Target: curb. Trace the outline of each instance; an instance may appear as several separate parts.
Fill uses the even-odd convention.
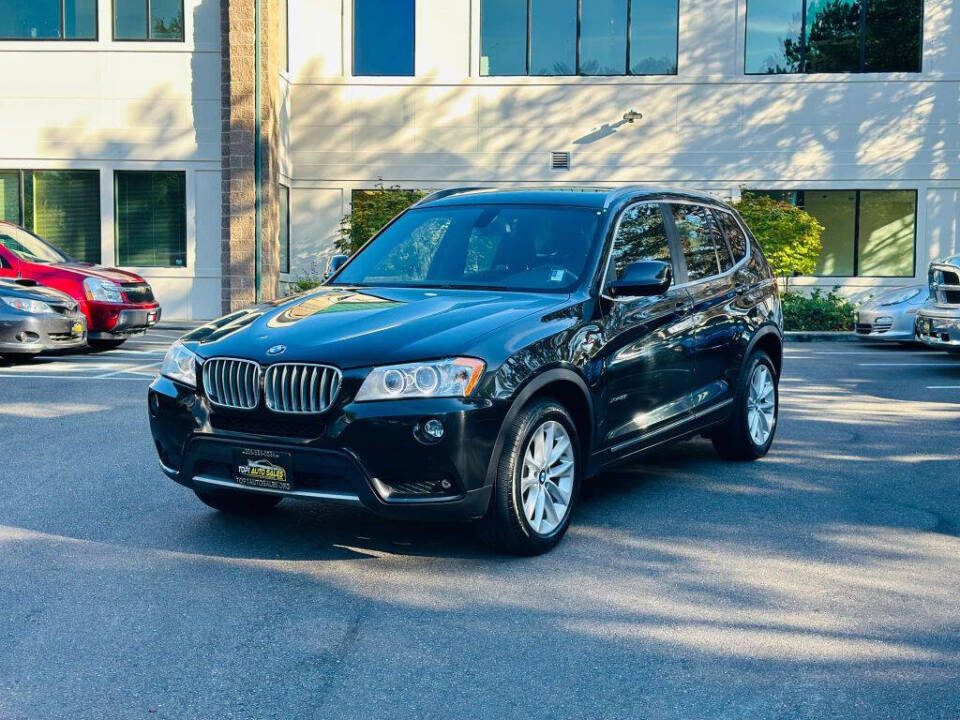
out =
[[[172,321],[168,322],[162,321],[153,327],[155,329],[162,330],[189,331],[197,328],[206,323],[199,321],[195,322],[185,321]]]
[[[859,339],[854,332],[834,332],[812,331],[788,331],[784,333],[784,340],[787,342],[800,343],[823,342],[859,342]]]

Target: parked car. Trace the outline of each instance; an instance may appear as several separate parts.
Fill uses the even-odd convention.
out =
[[[917,312],[916,329],[918,338],[927,345],[955,352],[960,352],[960,255],[931,263],[929,270],[929,301]]]
[[[35,355],[43,351],[67,349],[84,346],[86,342],[86,319],[79,310],[78,303],[66,294],[53,289],[40,286],[32,281],[18,281],[0,280],[0,353],[6,360],[17,360]]]
[[[927,299],[928,290],[925,285],[915,285],[910,287],[888,290],[872,298],[859,307],[856,314],[856,335],[866,340],[879,340],[906,343],[916,343],[915,328],[916,313]]]
[[[171,347],[148,393],[150,424],[163,471],[215,509],[237,513],[264,512],[287,497],[361,504],[386,517],[478,520],[482,536],[508,553],[533,554],[548,550],[566,532],[583,480],[654,447],[706,433],[723,458],[749,461],[766,455],[775,436],[782,355],[782,317],[774,277],[757,244],[733,208],[706,195],[633,189],[452,190],[433,194],[400,215],[315,291],[234,313],[191,332]]]
[[[133,335],[140,334],[160,320],[161,310],[148,283],[138,275],[122,270],[76,261],[28,231],[11,223],[0,221],[0,278],[25,278],[62,291],[76,300],[87,321],[89,345],[95,349],[109,349],[117,347]]]

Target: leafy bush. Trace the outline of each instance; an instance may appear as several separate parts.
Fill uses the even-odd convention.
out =
[[[822,234],[825,228],[815,218],[803,210],[787,203],[781,202],[764,195],[747,192],[743,194],[737,209],[759,243],[776,275],[789,278],[794,275],[809,275],[814,272],[822,246]]]
[[[425,196],[427,191],[403,189],[398,186],[386,187],[379,183],[373,190],[353,190],[351,201],[351,212],[342,219],[340,224],[339,235],[334,244],[338,253],[351,255],[371,238],[398,214]]]
[[[809,297],[797,292],[785,292],[782,297],[782,305],[785,329],[796,331],[849,331],[853,329],[855,306],[835,289],[826,294],[816,288]]]

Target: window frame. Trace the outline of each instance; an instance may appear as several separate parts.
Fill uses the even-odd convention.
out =
[[[800,71],[783,73],[751,72],[747,70],[747,51],[749,32],[749,8],[751,0],[745,0],[746,4],[744,15],[743,72],[745,76],[761,77],[770,76],[777,77],[811,75],[846,75],[869,74],[891,74],[904,73],[914,75],[923,73],[924,55],[924,23],[926,16],[926,0],[918,0],[921,5],[921,19],[919,31],[919,64],[917,70],[871,71],[866,69],[866,53],[868,22],[866,0],[861,0],[861,7],[859,29],[859,68],[855,70],[821,71],[813,72],[807,71],[807,13],[809,0],[792,0],[800,4],[801,18],[800,43],[801,53]]]
[[[515,77],[541,78],[550,77],[583,77],[587,78],[620,77],[675,77],[679,76],[680,2],[677,3],[676,41],[677,53],[675,71],[671,73],[631,73],[632,26],[633,3],[641,0],[626,0],[626,13],[625,72],[612,74],[602,73],[585,74],[581,72],[582,50],[582,30],[583,0],[577,0],[577,7],[574,74],[570,75],[535,75],[531,73],[532,0],[526,0],[525,71],[522,75],[482,73],[478,76],[492,78]],[[481,0],[478,43],[480,58],[483,51],[483,12]]]
[[[117,267],[185,270],[189,268],[190,243],[188,218],[189,206],[186,170],[149,169],[143,170],[113,169],[113,236],[114,241],[113,252],[113,260]],[[184,242],[183,259],[183,264],[125,265],[120,263],[120,241],[119,202],[118,181],[120,176],[126,174],[171,174],[172,172],[183,176],[184,201],[182,215],[180,219]]]
[[[66,24],[65,19],[65,4],[66,0],[59,0],[60,8],[60,37],[54,38],[5,37],[0,35],[0,42],[99,42],[100,0],[94,0],[94,32],[93,37],[64,37],[65,28]]]
[[[412,60],[411,74],[402,73],[382,74],[368,74],[358,75],[356,70],[357,52],[357,15],[356,8],[358,0],[350,0],[351,22],[351,37],[350,78],[393,78],[416,77],[417,63],[417,0],[411,0],[413,4],[412,33],[412,44],[411,48]]]
[[[187,34],[185,4],[185,0],[180,0],[181,17],[183,18],[183,35],[180,39],[174,38],[155,38],[151,37],[151,8],[152,0],[141,0],[146,6],[146,36],[143,38],[118,38],[116,30],[116,6],[117,0],[111,0],[111,38],[113,42],[140,42],[163,43],[185,43]]]
[[[917,246],[919,231],[919,188],[834,188],[816,188],[773,190],[758,188],[746,188],[745,193],[785,192],[794,194],[795,199],[794,206],[805,210],[805,192],[830,192],[855,193],[853,256],[854,275],[807,275],[802,277],[832,280],[863,279],[890,279],[894,280],[916,278],[917,274]],[[912,274],[900,276],[892,275],[865,275],[859,273],[860,256],[861,192],[905,192],[914,193],[913,217]]]

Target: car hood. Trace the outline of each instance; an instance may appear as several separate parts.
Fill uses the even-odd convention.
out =
[[[24,285],[12,281],[0,280],[0,296],[9,297],[15,297],[30,300],[37,300],[45,302],[51,302],[76,307],[76,301],[68,295],[52,288],[39,285],[34,286]]]
[[[64,271],[85,277],[91,277],[114,282],[120,284],[144,282],[143,278],[133,273],[115,268],[111,268],[88,263],[74,262],[59,263],[43,266],[62,272]]]
[[[565,302],[566,295],[463,290],[331,287],[231,314],[187,334],[182,340],[203,358],[218,356],[251,359],[260,362],[322,362],[345,368],[397,363],[470,354],[477,340],[532,314],[544,313]]]

